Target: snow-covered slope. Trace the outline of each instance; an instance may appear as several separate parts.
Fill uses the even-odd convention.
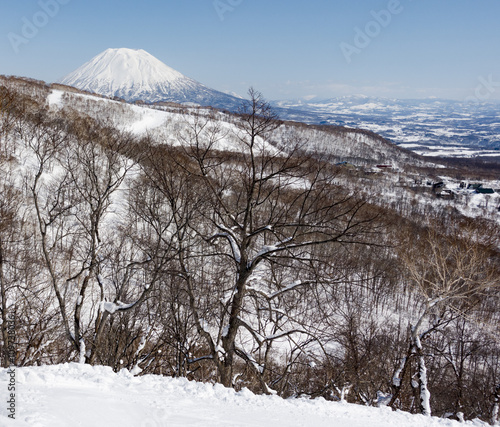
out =
[[[136,50],[124,48],[118,49],[107,49],[73,72],[61,79],[60,83],[80,89],[110,97],[116,96],[129,101],[141,100],[149,103],[158,102],[166,102],[191,103],[201,105],[208,105],[221,108],[234,109],[241,105],[241,100],[237,98],[209,88],[171,68],[144,50]]]
[[[400,412],[393,412],[388,408],[372,408],[337,402],[329,402],[322,399],[284,399],[274,396],[258,396],[245,389],[239,392],[216,385],[205,384],[158,376],[135,377],[125,370],[117,374],[107,367],[92,367],[88,365],[66,364],[58,365],[15,369],[16,391],[16,422],[8,418],[5,407],[0,410],[0,426],[61,427],[75,426],[88,427],[142,427],[209,426],[284,427],[331,427],[380,427],[395,426],[402,427],[487,426],[479,421],[460,424],[454,421],[427,417]],[[10,376],[5,368],[0,373],[0,387],[6,392]]]
[[[160,141],[175,145],[182,145],[186,138],[186,134],[201,117],[211,118],[217,121],[221,138],[217,139],[213,148],[228,151],[241,151],[241,141],[237,138],[238,128],[235,124],[236,119],[234,115],[219,112],[215,113],[209,109],[200,109],[188,107],[181,108],[164,106],[131,105],[86,94],[69,93],[62,90],[54,89],[47,99],[49,106],[60,109],[72,108],[96,118],[112,117],[115,126],[122,130],[131,132],[137,136],[150,135]],[[346,161],[366,163],[390,163],[398,167],[404,164],[414,164],[422,162],[408,151],[403,150],[373,133],[338,127],[319,127],[290,123],[284,123],[265,143],[267,152],[274,152],[276,148],[286,151],[289,144],[298,139],[305,142],[304,148],[308,151],[331,156],[339,161]]]

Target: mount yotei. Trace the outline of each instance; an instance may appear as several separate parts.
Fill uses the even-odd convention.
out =
[[[110,97],[118,97],[130,102],[141,100],[147,103],[165,102],[188,103],[232,110],[238,108],[241,104],[241,99],[210,88],[184,75],[168,66],[144,50],[138,50],[123,48],[106,50],[60,80],[59,83],[87,91]]]

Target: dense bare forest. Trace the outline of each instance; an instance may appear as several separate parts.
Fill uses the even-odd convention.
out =
[[[157,130],[138,135],[122,126],[142,107],[66,92],[65,108],[52,108],[46,100],[53,89],[38,81],[0,79],[0,288],[2,327],[0,352],[3,367],[76,362],[111,366],[116,372],[125,367],[135,373],[178,376],[283,396],[306,396],[390,407],[423,414],[498,422],[500,401],[500,249],[499,216],[494,197],[486,198],[475,215],[465,215],[471,204],[469,193],[447,199],[421,179],[438,182],[444,175],[463,181],[498,179],[498,170],[426,160],[398,148],[371,133],[281,122],[259,93],[251,89],[239,115],[224,115],[216,111],[176,107],[176,117]],[[157,106],[155,112],[173,111],[174,107]]]

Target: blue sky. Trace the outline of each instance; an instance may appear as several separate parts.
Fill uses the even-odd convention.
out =
[[[213,88],[244,95],[252,85],[270,99],[286,99],[317,96],[323,98],[355,94],[401,98],[419,98],[432,97],[462,99],[479,93],[484,100],[500,100],[500,0],[180,0],[0,0],[0,74],[27,76],[51,82],[72,71],[105,49],[123,47],[144,49],[173,68]]]

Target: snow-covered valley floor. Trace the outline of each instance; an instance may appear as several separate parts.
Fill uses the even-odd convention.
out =
[[[3,403],[0,412],[0,426],[67,427],[130,427],[223,426],[296,427],[366,427],[390,426],[407,427],[455,426],[464,425],[454,421],[392,411],[388,408],[372,408],[344,403],[328,402],[324,400],[291,399],[285,400],[275,396],[258,396],[247,390],[237,392],[223,387],[152,375],[135,377],[125,370],[118,374],[106,367],[94,367],[72,363],[63,365],[21,368],[15,368],[15,421],[8,417],[9,383],[11,376],[6,368],[0,371],[0,396]],[[486,426],[486,424],[477,421],[464,423],[471,426]]]

